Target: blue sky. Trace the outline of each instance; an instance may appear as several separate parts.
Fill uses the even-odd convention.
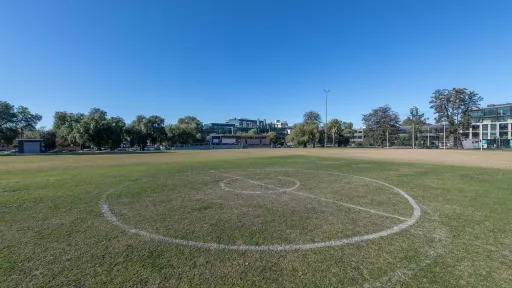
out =
[[[43,115],[42,126],[52,126],[54,111],[86,112],[92,107],[102,108],[112,116],[121,116],[127,121],[133,120],[137,114],[162,116],[170,123],[185,115],[195,115],[204,122],[221,122],[233,116],[299,122],[304,111],[312,109],[325,114],[324,89],[329,89],[329,118],[334,117],[360,125],[361,115],[380,105],[388,104],[404,118],[411,106],[415,105],[431,115],[428,103],[431,93],[438,88],[465,87],[482,94],[485,104],[511,102],[512,66],[512,1],[369,1],[222,1],[90,1],[36,1],[2,0],[0,4],[0,99],[16,105],[23,105]]]

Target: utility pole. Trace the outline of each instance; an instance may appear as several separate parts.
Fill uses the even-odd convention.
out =
[[[328,119],[327,112],[328,112],[327,108],[327,104],[328,94],[330,91],[331,90],[324,90],[326,97],[326,110],[325,117],[324,130],[325,134],[324,141],[324,148],[327,148],[327,127]]]

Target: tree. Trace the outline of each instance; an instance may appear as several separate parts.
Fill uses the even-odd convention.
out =
[[[125,136],[125,132],[126,124],[124,120],[120,117],[110,117],[107,121],[106,130],[108,146],[112,149],[116,149],[120,147],[123,143]]]
[[[179,118],[176,125],[175,130],[179,132],[178,137],[179,140],[178,143],[183,144],[191,144],[195,143],[199,140],[202,140],[203,125],[202,122],[193,116],[184,116],[186,117]]]
[[[271,132],[267,135],[269,136],[270,143],[275,144],[277,144],[278,141],[277,134],[276,132]]]
[[[79,125],[86,116],[82,113],[55,112],[54,116],[53,129],[57,136],[59,144],[80,145],[80,149],[83,149],[86,144],[85,138],[79,129]]]
[[[287,141],[292,140],[295,146],[301,146],[306,148],[308,144],[312,144],[315,148],[320,136],[319,129],[319,124],[316,122],[307,120],[301,123],[294,125],[290,136]]]
[[[349,145],[350,141],[350,140],[353,136],[355,132],[353,128],[353,123],[351,122],[342,122],[341,125],[342,130],[341,130],[340,134],[341,134],[338,141],[338,146],[342,145],[346,147],[347,146]]]
[[[138,115],[135,120],[132,121],[131,124],[126,127],[125,132],[130,141],[130,146],[135,146],[139,147],[139,150],[144,150],[147,144],[148,138],[147,140],[147,136],[143,131],[144,122],[146,118],[146,117],[142,115]]]
[[[397,130],[396,128],[400,125],[400,119],[398,113],[392,110],[389,105],[385,105],[372,110],[369,114],[363,114],[362,121],[366,127],[365,132],[365,137],[366,143],[373,146],[374,145],[380,146],[382,147],[386,145],[387,138],[387,134],[392,135],[396,134]]]
[[[194,130],[194,134],[202,133],[203,129],[203,124],[200,120],[193,116],[184,116],[186,117],[179,118],[177,122],[177,125],[185,126],[190,128],[193,132]]]
[[[408,117],[404,120],[403,119],[402,125],[406,126],[410,126],[409,133],[409,139],[414,139],[417,143],[419,140],[421,144],[422,140],[421,135],[423,132],[423,127],[427,125],[428,118],[424,117],[424,113],[420,113],[420,111],[418,107],[414,106],[413,107],[409,109],[409,113]]]
[[[335,136],[339,136],[341,134],[342,130],[342,122],[339,120],[335,118],[333,119],[327,123],[327,130],[330,135],[332,135],[332,140],[333,146],[334,146],[336,142],[335,140]]]
[[[249,130],[247,134],[252,135],[257,135],[258,133],[256,128]]]
[[[142,115],[138,115],[126,129],[126,133],[130,140],[131,146],[138,146],[140,150],[144,150],[148,143],[148,141],[154,144],[162,143],[167,141],[167,135],[165,127],[165,121],[162,117],[155,115],[150,116],[146,117]]]
[[[303,116],[303,122],[309,121],[317,123],[319,126],[322,122],[322,119],[319,113],[315,111],[311,110],[306,112],[305,112]]]
[[[152,115],[145,119],[143,132],[146,133],[148,140],[152,143],[150,144],[155,144],[163,142],[166,138],[165,125],[165,119],[161,117],[156,115]]]
[[[42,139],[43,140],[42,145],[43,145],[43,149],[47,151],[55,149],[57,146],[57,137],[55,131],[51,130],[44,130],[44,129],[40,131],[40,139]]]
[[[79,123],[76,128],[82,136],[84,141],[91,144],[98,149],[109,145],[108,133],[107,116],[107,112],[98,108],[92,108],[88,114]]]
[[[451,90],[445,89],[438,89],[433,92],[429,103],[431,108],[437,116],[435,118],[436,123],[446,123],[448,135],[456,138],[455,143],[458,150],[460,139],[460,132],[468,130],[471,123],[469,112],[474,109],[479,108],[480,103],[484,98],[474,91],[470,91],[466,88],[452,88]]]
[[[11,145],[18,136],[18,134],[23,138],[25,130],[35,130],[37,123],[42,120],[42,116],[36,113],[31,113],[27,107],[21,106],[16,107],[5,101],[0,101],[0,142],[6,145]]]

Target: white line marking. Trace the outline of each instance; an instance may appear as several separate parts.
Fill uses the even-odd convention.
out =
[[[209,243],[183,240],[154,234],[129,226],[120,222],[111,211],[106,200],[107,196],[114,191],[122,187],[138,181],[129,182],[114,188],[105,193],[100,201],[100,206],[104,217],[120,228],[127,232],[137,234],[150,239],[172,243],[211,249],[245,250],[246,251],[278,251],[301,250],[344,245],[386,236],[396,233],[414,224],[421,215],[421,210],[417,203],[407,194],[398,188],[389,184],[380,181],[358,176],[333,172],[326,172],[331,174],[349,176],[358,178],[378,183],[391,188],[399,193],[406,198],[413,208],[413,216],[405,222],[386,230],[380,232],[338,240],[305,244],[273,245],[254,246],[252,245],[229,245],[214,243]],[[312,170],[298,170],[309,172],[319,172]],[[282,169],[266,169],[269,170],[284,170]],[[291,171],[298,171],[293,169],[285,169]]]
[[[245,178],[222,173],[214,171],[210,171],[218,174],[228,177],[244,180],[248,182],[261,185],[271,187],[269,188],[279,189],[279,191],[270,191],[273,192],[278,192],[285,191],[308,197],[314,198],[325,201],[335,203],[340,205],[373,213],[389,217],[391,217],[406,221],[410,219],[407,218],[387,213],[378,211],[363,207],[334,200],[313,195],[296,191],[292,191],[299,186],[297,185],[293,188],[282,190],[282,188],[267,184],[259,182]],[[226,180],[221,183],[222,189],[228,190],[245,193],[263,193],[261,192],[251,192],[239,191],[223,186]],[[285,179],[294,181],[298,183],[298,181],[293,179],[281,177],[275,177],[278,178]]]
[[[221,188],[225,190],[237,192],[242,193],[254,194],[269,193],[284,192],[293,190],[299,187],[300,186],[300,182],[294,179],[282,177],[275,177],[278,178],[288,180],[295,182],[294,186],[290,188],[282,188],[275,186],[255,181],[245,178],[237,176],[222,173],[214,171],[210,171],[213,173],[221,175],[229,178],[221,182]],[[264,192],[256,191],[242,191],[230,188],[225,186],[226,182],[233,179],[239,179],[255,184],[269,187],[270,188],[277,189],[277,191],[268,191]]]
[[[313,195],[296,191],[287,191],[289,192],[301,195],[308,197],[310,197],[334,203],[344,206],[369,212],[389,217],[391,217],[406,221],[410,219],[399,216],[378,211],[370,209],[355,205],[349,204],[342,202],[326,198],[320,197]]]

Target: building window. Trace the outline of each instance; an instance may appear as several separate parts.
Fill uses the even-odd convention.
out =
[[[510,107],[501,107],[503,108],[498,108],[497,110],[497,114],[500,116],[509,116],[510,114]]]
[[[487,108],[489,109],[484,109],[484,116],[496,116],[497,114],[497,109],[495,108]]]
[[[509,124],[507,123],[501,123],[500,125],[499,123],[499,128],[500,132],[503,131],[507,131],[509,130],[509,126],[508,128]]]
[[[490,124],[491,128],[491,136],[490,134],[491,139],[497,137],[496,131],[497,129],[497,124]]]
[[[488,139],[488,134],[489,124],[482,124],[482,134],[483,132],[482,138],[484,139]]]

